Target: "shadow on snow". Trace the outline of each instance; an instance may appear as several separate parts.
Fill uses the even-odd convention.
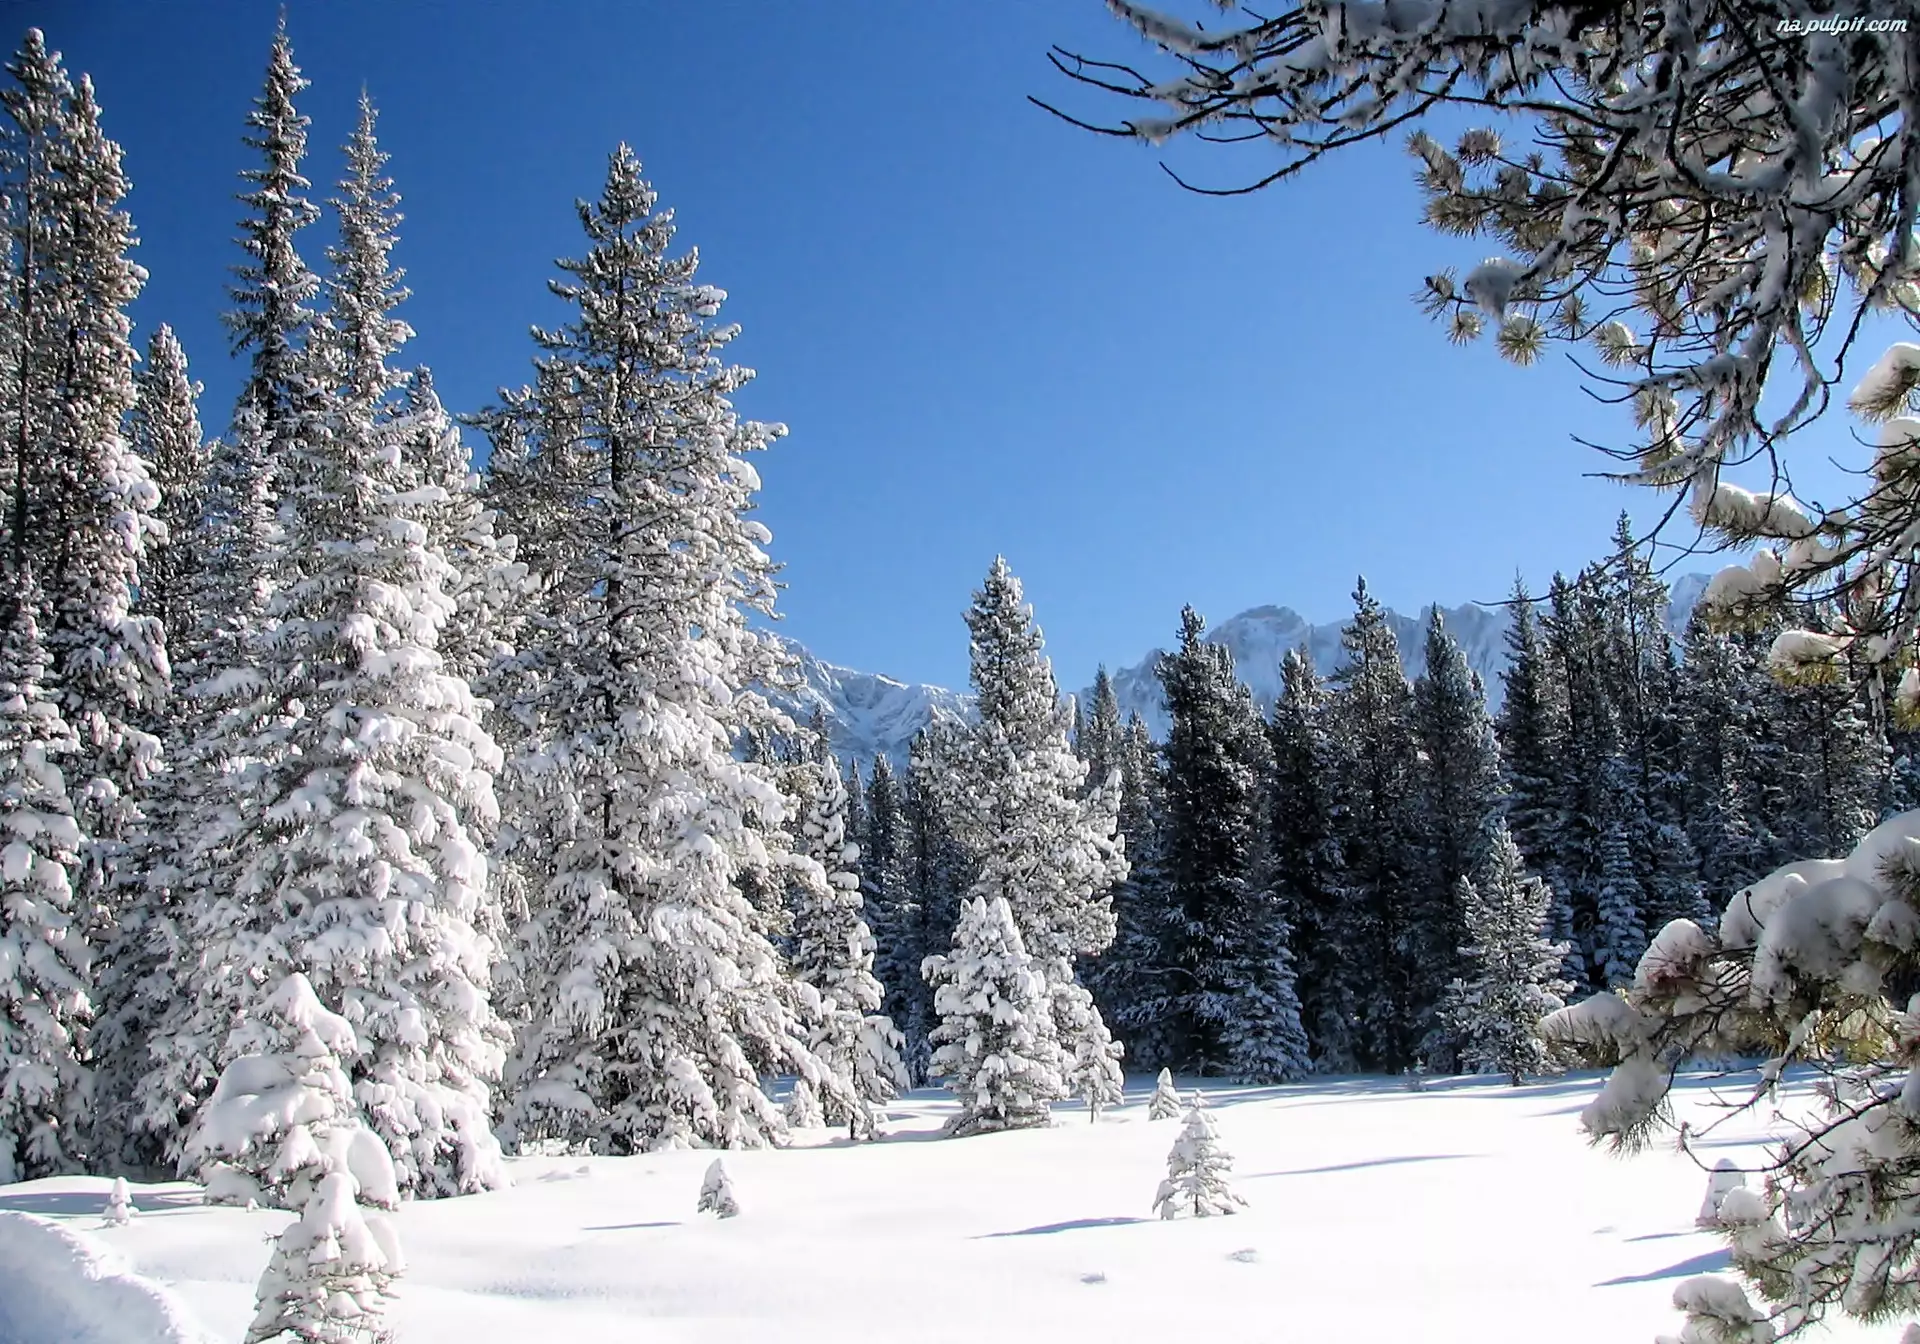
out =
[[[974,1239],[993,1239],[1025,1236],[1046,1235],[1079,1230],[1144,1223],[1153,1220],[1132,1216],[1108,1217],[1080,1219],[1032,1227],[1020,1230],[982,1234]]]

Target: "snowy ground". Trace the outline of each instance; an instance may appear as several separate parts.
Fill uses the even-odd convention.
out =
[[[1149,1210],[1178,1122],[1148,1122],[1142,1089],[1096,1127],[1069,1109],[1050,1130],[942,1142],[935,1134],[950,1106],[942,1093],[918,1093],[895,1108],[888,1142],[851,1148],[820,1132],[809,1149],[725,1155],[744,1213],[725,1223],[692,1213],[708,1153],[516,1161],[511,1191],[404,1207],[397,1220],[412,1265],[397,1314],[401,1343],[742,1344],[843,1344],[887,1336],[915,1341],[1132,1340],[1471,1340],[1478,1344],[1645,1344],[1680,1325],[1669,1298],[1678,1280],[1725,1264],[1718,1239],[1693,1227],[1707,1177],[1670,1146],[1625,1159],[1586,1146],[1575,1117],[1598,1083],[1590,1075],[1516,1089],[1475,1080],[1410,1093],[1394,1083],[1349,1081],[1266,1089],[1211,1089],[1216,1120],[1250,1209],[1236,1217],[1159,1223]],[[100,1225],[107,1181],[73,1178],[0,1188],[0,1209],[39,1214],[96,1238],[178,1297],[215,1337],[242,1337],[270,1236],[290,1219],[285,1213],[202,1208],[195,1185],[135,1187],[140,1215],[125,1229]],[[1753,1122],[1702,1143],[1704,1159],[1755,1155]],[[1679,1112],[1711,1119],[1707,1086],[1685,1086]],[[17,1291],[21,1266],[0,1263],[0,1297]],[[1825,1338],[1847,1341],[1896,1335],[1841,1326]],[[9,1338],[0,1318],[0,1344],[54,1344],[41,1336]]]

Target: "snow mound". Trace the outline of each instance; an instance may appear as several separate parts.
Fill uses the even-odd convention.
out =
[[[214,1344],[213,1336],[202,1330],[164,1287],[133,1274],[116,1252],[69,1228],[24,1212],[0,1211],[0,1286],[0,1344]]]

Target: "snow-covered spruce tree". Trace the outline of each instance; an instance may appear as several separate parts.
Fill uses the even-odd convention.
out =
[[[1554,661],[1541,631],[1534,598],[1517,578],[1509,604],[1514,616],[1506,634],[1507,666],[1503,672],[1504,694],[1496,726],[1506,798],[1505,820],[1526,867],[1539,875],[1551,894],[1547,930],[1555,941],[1571,942],[1573,924],[1560,848],[1561,812],[1556,764],[1565,750],[1566,712],[1563,671]]]
[[[1114,944],[1089,967],[1086,979],[1104,1013],[1121,1027],[1133,1060],[1146,1067],[1173,1057],[1169,1025],[1157,1011],[1166,994],[1166,954],[1172,923],[1162,846],[1164,838],[1165,792],[1161,754],[1138,715],[1133,714],[1123,730],[1119,761],[1121,775],[1118,826],[1127,848],[1129,873],[1113,890],[1116,930]]]
[[[1757,764],[1764,715],[1756,698],[1771,695],[1745,637],[1715,628],[1706,611],[1696,608],[1684,633],[1680,696],[1687,748],[1683,763],[1688,834],[1701,859],[1701,878],[1711,901],[1717,901],[1765,874],[1770,837],[1754,791],[1761,785]]]
[[[886,755],[875,756],[865,798],[866,828],[860,840],[863,862],[862,887],[864,914],[874,939],[873,973],[883,989],[881,1010],[908,1038],[918,987],[925,992],[918,968],[926,953],[918,938],[918,909],[910,883],[909,827],[901,787]],[[924,1040],[925,1015],[922,1011],[918,1026]],[[912,1045],[903,1038],[902,1050],[910,1053]]]
[[[1155,1011],[1168,1022],[1172,1064],[1187,1072],[1265,1082],[1303,1074],[1309,1064],[1290,972],[1277,979],[1269,959],[1285,954],[1285,929],[1274,894],[1262,880],[1263,783],[1270,770],[1269,743],[1250,695],[1236,678],[1230,651],[1203,639],[1205,620],[1190,607],[1183,610],[1179,644],[1157,667],[1171,721],[1165,752],[1166,809],[1161,853],[1168,885],[1165,992]]]
[[[248,259],[237,268],[228,325],[249,369],[230,431],[213,449],[202,521],[191,546],[202,562],[191,579],[188,621],[175,635],[177,704],[167,773],[157,783],[149,831],[159,849],[147,873],[148,888],[175,908],[181,933],[171,977],[176,988],[150,1035],[154,1067],[136,1084],[136,1126],[178,1162],[196,1109],[226,1064],[232,993],[244,976],[255,994],[275,987],[269,967],[248,978],[257,936],[253,913],[232,901],[243,858],[235,846],[260,817],[255,777],[283,751],[273,735],[289,716],[259,672],[267,603],[285,574],[275,475],[321,419],[320,391],[306,351],[320,283],[300,255],[296,234],[319,216],[301,172],[308,122],[294,101],[305,87],[283,24],[272,42],[263,88],[248,116],[245,143],[260,154],[259,166],[243,171],[241,246]]]
[[[39,574],[49,607],[44,639],[65,717],[79,740],[66,768],[83,842],[75,889],[77,908],[96,947],[108,946],[126,909],[145,897],[127,859],[143,827],[142,794],[160,759],[160,743],[149,727],[166,694],[169,671],[163,630],[157,618],[133,612],[144,547],[160,531],[158,491],[122,431],[136,399],[131,321],[126,311],[144,284],[145,272],[132,262],[133,226],[121,203],[132,186],[122,168],[120,147],[105,135],[90,81],[82,76],[67,107],[65,135],[53,158],[64,187],[58,198],[60,251],[51,261],[62,273],[62,355],[52,394],[34,525],[41,530]],[[113,1017],[118,984],[102,984],[104,1012]]]
[[[820,1128],[826,1124],[814,1087],[805,1077],[796,1078],[784,1110],[785,1119],[790,1130]]]
[[[939,1023],[932,1035],[931,1075],[946,1078],[961,1107],[946,1127],[954,1136],[1047,1125],[1050,1101],[1066,1095],[1063,1054],[1054,1032],[1049,986],[1028,955],[1006,898],[972,897],[964,903],[950,953],[929,957],[923,972],[934,990]]]
[[[1608,986],[1603,952],[1598,945],[1605,842],[1609,828],[1617,823],[1630,836],[1644,797],[1622,751],[1621,718],[1609,640],[1609,615],[1603,590],[1591,569],[1574,580],[1555,574],[1543,629],[1555,664],[1563,671],[1567,727],[1556,762],[1554,791],[1558,812],[1558,864],[1572,922],[1567,977],[1579,993]],[[1617,870],[1615,897],[1638,909],[1638,865]],[[1629,945],[1625,966],[1629,971],[1637,951]]]
[[[351,1173],[337,1171],[323,1177],[301,1207],[299,1216],[279,1237],[257,1288],[256,1314],[244,1344],[392,1344],[395,1335],[386,1317],[394,1282],[407,1268],[397,1234],[387,1219],[363,1209],[357,1201],[358,1185]]]
[[[842,776],[842,784],[846,800],[844,809],[843,832],[852,850],[847,869],[856,878],[863,893],[868,890],[866,875],[867,853],[864,842],[867,831],[866,790],[858,759],[849,759]]]
[[[1472,881],[1462,878],[1459,895],[1467,937],[1460,951],[1466,974],[1450,986],[1444,1009],[1459,1042],[1460,1062],[1476,1072],[1504,1074],[1515,1087],[1526,1077],[1549,1072],[1553,1064],[1537,1030],[1540,1019],[1562,1007],[1569,987],[1560,977],[1564,947],[1543,936],[1551,902],[1550,892],[1538,878],[1530,876],[1504,823],[1496,823],[1486,852]]]
[[[1161,1120],[1175,1118],[1181,1114],[1182,1106],[1169,1069],[1162,1068],[1157,1077],[1155,1089],[1149,1100],[1149,1120]]]
[[[903,792],[903,815],[905,820],[906,894],[889,921],[889,942],[880,947],[883,983],[892,994],[895,986],[885,977],[893,967],[905,972],[900,1011],[888,1011],[905,1036],[904,1057],[916,1084],[927,1080],[932,1033],[937,1022],[932,991],[921,972],[926,958],[950,946],[964,892],[970,884],[971,861],[953,834],[948,803],[953,788],[951,761],[957,750],[957,730],[939,723],[920,730],[911,741]]]
[[[521,823],[550,845],[550,878],[530,898],[516,953],[527,1014],[509,1074],[512,1134],[590,1144],[601,1152],[629,1152],[677,1144],[758,1145],[782,1138],[786,1123],[758,1081],[763,1074],[805,1075],[828,1095],[844,1086],[806,1045],[799,1000],[741,887],[743,872],[781,869],[787,849],[779,795],[767,766],[735,759],[734,745],[754,723],[785,724],[751,688],[778,677],[778,649],[747,626],[747,613],[771,611],[774,592],[765,528],[750,517],[758,478],[748,459],[783,430],[737,418],[728,399],[751,375],[720,360],[734,329],[713,322],[725,294],[695,281],[697,255],[670,253],[674,226],[624,144],[611,157],[602,195],[578,210],[590,248],[552,289],[575,310],[567,325],[535,333],[541,354],[530,400],[528,452],[560,506],[536,516],[561,531],[522,537],[541,582],[521,644],[567,674],[535,679],[527,712],[539,733],[515,763],[515,806],[535,815]]]
[[[1070,1094],[1081,1098],[1087,1104],[1090,1120],[1097,1123],[1101,1109],[1119,1104],[1124,1096],[1125,1079],[1121,1064],[1125,1049],[1111,1035],[1094,1002],[1091,992],[1076,982],[1054,996],[1056,1013],[1064,1017],[1067,1025],[1065,1039],[1071,1042],[1071,1056],[1064,1061],[1065,1081]]]
[[[1492,827],[1503,806],[1498,743],[1487,711],[1485,690],[1436,606],[1430,611],[1425,636],[1425,670],[1414,686],[1413,722],[1417,744],[1416,798],[1425,855],[1424,894],[1417,907],[1413,937],[1418,947],[1417,1002],[1437,1003],[1464,968],[1459,959],[1469,931],[1458,901],[1461,883],[1483,866]],[[1448,1072],[1458,1046],[1443,1015],[1437,1015],[1419,1050],[1428,1067]]]
[[[958,762],[958,786],[952,798],[954,833],[976,864],[969,899],[1004,900],[1018,922],[1024,944],[1052,999],[1053,1031],[1069,1056],[1078,1052],[1081,1034],[1106,1035],[1090,997],[1075,991],[1074,959],[1095,956],[1112,945],[1115,929],[1110,890],[1127,872],[1123,843],[1117,835],[1117,783],[1109,779],[1081,798],[1086,766],[1074,755],[1068,735],[1068,723],[1031,609],[1004,558],[997,557],[967,613],[977,717]]]
[[[190,592],[187,577],[197,562],[192,543],[203,512],[210,455],[198,415],[197,401],[203,386],[189,377],[186,354],[171,328],[162,323],[149,337],[143,366],[135,374],[137,397],[128,421],[128,440],[161,493],[157,516],[166,531],[148,538],[140,575],[137,609],[158,619],[169,636],[187,627]]]
[[[0,104],[8,114],[4,144],[6,256],[6,303],[0,306],[0,336],[5,342],[6,366],[0,385],[0,476],[6,492],[4,531],[8,561],[16,570],[35,560],[44,565],[49,532],[41,523],[55,390],[65,356],[64,328],[70,305],[59,260],[66,248],[59,205],[65,192],[59,165],[68,131],[73,86],[57,53],[49,52],[40,29],[28,29],[18,51],[6,64],[7,83],[0,87]]]
[[[1089,706],[1084,713],[1084,720],[1074,733],[1074,749],[1087,766],[1085,789],[1100,788],[1112,773],[1122,768],[1121,755],[1124,745],[1125,725],[1121,717],[1116,694],[1105,666],[1101,665],[1097,670]]]
[[[175,780],[163,772],[149,779],[143,796],[144,821],[121,850],[115,918],[101,950],[96,1019],[90,1042],[95,1083],[94,1162],[100,1167],[141,1171],[164,1169],[164,1152],[139,1119],[138,1088],[152,1066],[152,1033],[174,997],[179,948],[178,907],[167,879],[153,879],[169,867],[176,844]],[[137,610],[164,629],[175,683],[172,695],[148,700],[140,722],[159,739],[168,761],[180,752],[187,672],[177,655],[193,622],[192,592],[198,573],[197,530],[206,504],[208,453],[195,408],[200,386],[188,379],[184,353],[170,329],[163,325],[149,339],[145,367],[136,374],[138,396],[129,419],[129,440],[161,494],[157,517],[164,530],[149,537],[140,565]]]
[[[468,824],[493,815],[492,775],[500,760],[467,684],[442,669],[435,644],[453,606],[446,593],[451,571],[420,515],[440,494],[416,481],[402,450],[408,423],[392,399],[399,380],[386,363],[409,332],[392,314],[403,295],[388,264],[394,210],[369,107],[364,102],[341,190],[342,242],[332,253],[330,321],[316,333],[318,365],[330,378],[325,422],[309,426],[277,466],[284,579],[268,599],[258,675],[268,697],[302,711],[265,725],[246,786],[254,812],[233,842],[234,886],[201,912],[203,961],[229,971],[197,994],[200,1017],[244,1022],[268,987],[297,970],[355,1026],[359,1052],[348,1062],[357,1102],[393,1155],[404,1191],[425,1198],[491,1188],[506,1180],[491,1131],[489,1086],[504,1056],[505,1035],[486,994],[492,947],[476,928],[486,901],[487,863]],[[239,1053],[237,1027],[223,1056]]]
[[[360,1051],[352,1025],[320,1003],[307,977],[296,972],[283,979],[251,1015],[234,1026],[235,1057],[224,1069],[211,1097],[198,1113],[185,1148],[187,1166],[206,1186],[210,1203],[257,1203],[290,1210],[302,1209],[326,1177],[339,1172],[352,1175],[365,1201],[392,1208],[400,1196],[394,1165],[384,1143],[360,1122],[344,1064]]]
[[[1910,1174],[1920,1155],[1920,1000],[1905,997],[1919,972],[1920,812],[1883,822],[1843,859],[1803,860],[1784,866],[1732,896],[1715,933],[1683,920],[1668,925],[1654,939],[1624,995],[1601,994],[1551,1015],[1541,1027],[1548,1042],[1614,1070],[1581,1118],[1592,1137],[1630,1148],[1644,1145],[1670,1117],[1665,1102],[1675,1072],[1690,1058],[1757,1053],[1769,1057],[1746,1108],[1779,1104],[1774,1087],[1787,1068],[1807,1065],[1831,1076],[1790,1124],[1763,1170],[1765,1192],[1739,1204],[1729,1195],[1718,1213],[1743,1287],[1728,1280],[1690,1279],[1680,1293],[1722,1292],[1735,1312],[1765,1323],[1773,1339],[1834,1312],[1875,1322],[1920,1311],[1920,1283],[1912,1269],[1920,1249],[1920,1204]]]
[[[85,936],[74,909],[73,882],[81,839],[63,773],[55,759],[75,751],[74,734],[43,687],[49,659],[39,637],[40,592],[29,566],[10,574],[5,630],[0,639],[0,1035],[0,1185],[77,1169],[89,1098],[79,1056],[89,1011],[90,962]]]
[[[447,558],[452,570],[447,593],[454,604],[440,635],[439,650],[446,670],[479,689],[485,686],[496,662],[511,654],[514,611],[524,592],[526,568],[517,558],[517,538],[500,533],[497,511],[487,506],[469,447],[439,398],[429,369],[414,369],[406,384],[407,456],[421,487],[441,491],[441,498],[427,507],[424,517],[430,544]]]
[[[1234,1214],[1247,1203],[1228,1184],[1232,1159],[1219,1140],[1217,1126],[1205,1106],[1204,1097],[1197,1091],[1184,1119],[1182,1130],[1168,1156],[1168,1176],[1160,1183],[1153,1206],[1163,1219],[1171,1220],[1183,1214],[1198,1217]]]
[[[829,1123],[848,1125],[850,1138],[877,1137],[877,1110],[911,1084],[900,1056],[901,1035],[881,1012],[883,993],[873,974],[874,939],[866,923],[858,876],[851,870],[860,850],[845,838],[849,794],[837,763],[830,754],[824,761],[800,766],[816,776],[811,806],[802,823],[803,850],[793,858],[795,900],[790,964],[793,974],[817,993],[821,1008],[812,1026],[811,1045],[821,1061],[852,1085],[849,1094],[829,1097],[823,1110]]]
[[[1601,844],[1601,868],[1594,931],[1593,964],[1604,985],[1611,987],[1629,983],[1648,942],[1639,911],[1643,893],[1624,824],[1617,820],[1609,824]]]
[[[1398,1073],[1412,1064],[1436,1004],[1422,1004],[1415,995],[1421,980],[1411,941],[1416,921],[1409,902],[1417,888],[1420,858],[1416,845],[1417,747],[1412,724],[1413,697],[1385,611],[1360,581],[1355,592],[1356,614],[1341,635],[1348,662],[1335,674],[1327,714],[1338,839],[1346,866],[1353,938],[1344,955],[1371,970],[1369,991],[1358,999],[1357,1052],[1361,1066]]]
[[[150,935],[170,935],[146,991],[128,994],[128,1006],[150,1005],[149,1067],[136,1075],[130,1120],[131,1162],[157,1151],[161,1167],[177,1165],[192,1111],[218,1078],[227,1027],[215,1016],[199,1016],[200,988],[218,980],[223,968],[201,961],[202,942],[226,911],[219,901],[232,877],[232,846],[242,821],[232,786],[249,766],[245,742],[256,716],[271,709],[256,697],[251,650],[268,592],[266,549],[274,532],[268,445],[259,412],[247,409],[231,435],[213,444],[205,513],[189,544],[199,562],[188,579],[187,624],[174,641],[176,690],[164,772],[154,780],[144,852]]]
[[[1337,838],[1331,770],[1333,757],[1327,722],[1327,692],[1306,649],[1290,649],[1282,658],[1282,688],[1268,728],[1273,765],[1266,789],[1268,812],[1267,863],[1271,890],[1289,929],[1302,1022],[1316,1069],[1332,1073],[1353,1072],[1358,1066],[1355,1041],[1357,1006],[1365,987],[1343,949],[1356,944],[1355,911],[1344,880],[1344,861]]]

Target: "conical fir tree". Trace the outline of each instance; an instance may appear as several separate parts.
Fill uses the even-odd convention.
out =
[[[128,306],[139,295],[146,273],[129,256],[136,242],[122,202],[132,187],[122,168],[120,147],[105,135],[90,82],[83,76],[73,91],[54,162],[62,180],[58,232],[62,245],[52,264],[62,272],[62,350],[48,423],[37,520],[43,557],[38,566],[50,613],[44,637],[65,717],[80,741],[67,769],[83,840],[75,900],[95,942],[105,945],[140,890],[129,874],[128,851],[143,827],[142,795],[160,760],[160,743],[148,728],[164,700],[169,670],[160,621],[133,611],[145,546],[158,532],[159,493],[122,431],[137,398]]]
[[[950,953],[929,958],[924,973],[935,989],[935,1008],[940,1020],[933,1036],[932,1074],[948,1079],[961,1108],[946,1128],[954,1136],[1046,1125],[1050,1101],[1066,1094],[1060,1045],[1053,1032],[1049,986],[1029,957],[1007,900],[973,897],[965,903]]]
[[[212,450],[203,514],[192,543],[200,565],[189,581],[189,616],[178,637],[177,712],[170,718],[169,769],[156,792],[149,831],[159,852],[146,876],[151,898],[172,904],[182,929],[172,976],[176,991],[151,1035],[152,1068],[136,1083],[136,1126],[174,1162],[180,1161],[193,1115],[231,1057],[227,1044],[236,985],[252,963],[261,916],[233,898],[243,859],[239,845],[260,816],[260,797],[253,787],[261,771],[284,753],[274,735],[289,717],[260,673],[260,645],[269,599],[285,574],[275,469],[295,455],[323,417],[320,390],[307,349],[320,282],[301,256],[296,235],[319,216],[301,171],[308,123],[294,102],[306,87],[283,24],[273,40],[263,87],[247,119],[246,144],[260,154],[258,166],[243,171],[241,246],[248,259],[237,270],[228,320],[235,352],[249,358],[248,374],[230,432]]]
[[[78,866],[79,833],[63,774],[55,758],[72,753],[77,744],[56,703],[42,688],[49,660],[40,642],[37,609],[42,598],[29,570],[15,570],[0,651],[0,1185],[77,1170],[88,1102],[79,1057],[87,1015],[89,958],[83,931],[75,917],[72,877]]]
[[[1165,980],[1166,956],[1171,921],[1161,848],[1165,802],[1161,753],[1138,714],[1131,715],[1123,730],[1119,755],[1120,783],[1118,826],[1127,849],[1129,873],[1113,890],[1117,934],[1112,947],[1090,966],[1087,981],[1104,1013],[1123,1030],[1131,1057],[1140,1068],[1161,1064],[1173,1058],[1168,1023],[1159,1010],[1167,991]]]
[[[1112,680],[1102,665],[1097,670],[1089,710],[1081,727],[1075,736],[1075,749],[1087,766],[1087,789],[1102,787],[1113,772],[1120,769],[1125,730]]]
[[[883,951],[887,966],[898,966],[907,971],[904,1009],[895,1019],[903,1031],[907,1064],[915,1082],[925,1081],[931,1052],[930,1038],[936,1022],[931,989],[921,972],[926,958],[948,948],[957,922],[963,894],[971,884],[971,860],[953,834],[951,800],[955,783],[951,764],[959,749],[959,730],[952,725],[935,723],[914,734],[902,798],[906,830],[906,898],[891,923],[893,944]]]
[[[330,377],[325,416],[279,465],[285,582],[269,598],[259,677],[278,702],[305,710],[263,733],[250,789],[259,812],[234,843],[237,878],[205,945],[209,958],[244,972],[203,991],[201,1005],[239,1021],[258,1010],[262,989],[299,971],[355,1025],[359,1051],[348,1068],[366,1121],[392,1151],[403,1190],[425,1197],[465,1193],[505,1182],[490,1122],[490,1087],[505,1055],[506,1035],[486,996],[493,948],[479,932],[488,887],[486,859],[470,825],[493,815],[492,777],[501,760],[467,684],[441,668],[436,639],[451,614],[451,567],[424,522],[431,500],[408,465],[402,444],[409,427],[395,396],[400,380],[387,363],[410,332],[392,313],[405,294],[387,260],[397,214],[365,101],[339,196],[342,242],[332,253],[330,321],[317,335],[316,365]]]
[[[1402,669],[1396,640],[1382,607],[1361,582],[1355,592],[1356,612],[1341,638],[1349,662],[1333,677],[1334,691],[1329,707],[1329,734],[1333,752],[1338,829],[1354,910],[1354,940],[1345,955],[1370,969],[1371,989],[1358,1003],[1361,1064],[1395,1073],[1411,1065],[1424,1028],[1417,1014],[1419,967],[1412,896],[1418,888],[1419,856],[1416,846],[1417,747],[1412,722],[1412,689]]]
[[[1426,1029],[1419,1044],[1421,1059],[1442,1071],[1453,1064],[1455,1051],[1450,1027],[1437,1011],[1447,987],[1461,972],[1460,951],[1468,936],[1465,912],[1458,904],[1460,884],[1480,867],[1503,802],[1498,744],[1486,706],[1485,691],[1437,607],[1430,611],[1425,640],[1425,671],[1414,687],[1413,723],[1418,747],[1416,794],[1425,858],[1425,891],[1415,910],[1411,933],[1416,959],[1414,1007]]]
[[[1168,868],[1170,901],[1169,960],[1176,973],[1161,1010],[1174,1024],[1175,1066],[1198,1074],[1223,1074],[1261,1083],[1301,1076],[1309,1067],[1284,916],[1261,870],[1265,821],[1262,786],[1272,770],[1265,727],[1247,689],[1237,680],[1229,650],[1203,640],[1204,620],[1190,607],[1183,611],[1179,648],[1158,667],[1171,719],[1165,779],[1167,809],[1163,856]]]
[[[1475,1071],[1505,1074],[1516,1087],[1526,1077],[1549,1071],[1550,1061],[1536,1028],[1542,1018],[1563,1006],[1570,987],[1559,975],[1565,947],[1542,936],[1551,897],[1544,884],[1526,873],[1521,857],[1503,823],[1494,829],[1489,847],[1474,881],[1462,881],[1460,897],[1470,935],[1461,952],[1467,971],[1449,990],[1446,1011],[1461,1042],[1461,1061]]]
[[[1317,1069],[1339,1074],[1356,1071],[1356,1007],[1366,988],[1360,971],[1343,951],[1357,942],[1359,932],[1335,827],[1331,745],[1327,725],[1327,692],[1306,649],[1293,649],[1282,658],[1282,688],[1268,729],[1274,766],[1267,791],[1270,830],[1267,855],[1271,888],[1290,929],[1302,1019]]]
[[[848,1125],[852,1138],[876,1134],[876,1110],[908,1085],[899,1034],[881,1011],[883,994],[873,974],[874,940],[866,922],[859,878],[852,869],[860,850],[845,839],[849,795],[837,764],[829,754],[825,761],[802,766],[817,776],[812,805],[803,823],[804,852],[795,858],[799,876],[790,961],[794,975],[816,992],[821,1002],[811,1042],[822,1061],[851,1083],[851,1096],[830,1098],[824,1112],[828,1123]]]
[[[1104,1033],[1090,999],[1075,991],[1074,960],[1102,953],[1115,937],[1110,889],[1127,871],[1117,831],[1117,797],[1102,787],[1081,798],[1086,767],[1071,751],[1068,723],[1030,606],[1004,558],[998,556],[967,614],[978,719],[959,764],[961,786],[955,794],[955,833],[978,865],[969,898],[1007,901],[1037,971],[1050,986],[1054,1031],[1069,1054],[1077,1050],[1082,1033]]]
[[[875,756],[865,799],[866,830],[861,843],[864,870],[862,884],[866,918],[875,940],[873,971],[883,990],[882,1012],[905,1033],[913,1010],[915,986],[922,983],[918,968],[927,953],[919,941],[917,904],[909,882],[909,830],[901,787],[886,755]]]
[[[517,956],[528,1018],[511,1068],[513,1134],[590,1143],[600,1151],[627,1152],[676,1144],[757,1145],[783,1138],[786,1121],[759,1083],[763,1073],[794,1073],[828,1091],[834,1076],[807,1047],[797,999],[741,886],[744,873],[783,867],[782,805],[767,766],[735,759],[734,743],[773,713],[748,688],[778,676],[778,653],[746,624],[748,612],[770,612],[775,594],[765,528],[750,517],[758,478],[749,462],[782,428],[737,419],[728,399],[750,376],[720,359],[733,330],[714,321],[724,294],[695,280],[696,256],[670,253],[674,226],[625,145],[612,156],[601,197],[578,211],[590,248],[552,288],[575,312],[566,326],[537,332],[540,375],[531,393],[529,456],[547,476],[556,533],[530,538],[542,585],[523,642],[540,641],[539,657],[567,675],[541,678],[524,704],[542,737],[518,764],[517,799],[540,814],[522,824],[551,838],[550,877],[533,893]]]
[[[170,637],[188,625],[190,573],[195,565],[193,535],[203,511],[210,456],[196,409],[202,385],[190,379],[185,353],[171,328],[163,324],[150,337],[143,366],[136,374],[138,394],[129,422],[129,440],[160,492],[159,520],[165,527],[164,537],[150,537],[140,572],[139,609],[159,620]]]
[[[1542,877],[1550,896],[1548,926],[1555,941],[1571,940],[1573,925],[1560,842],[1562,817],[1556,763],[1565,751],[1566,707],[1561,675],[1541,634],[1533,597],[1517,579],[1510,602],[1513,614],[1506,638],[1508,653],[1503,703],[1496,726],[1506,793],[1506,818],[1512,838],[1528,867]]]

